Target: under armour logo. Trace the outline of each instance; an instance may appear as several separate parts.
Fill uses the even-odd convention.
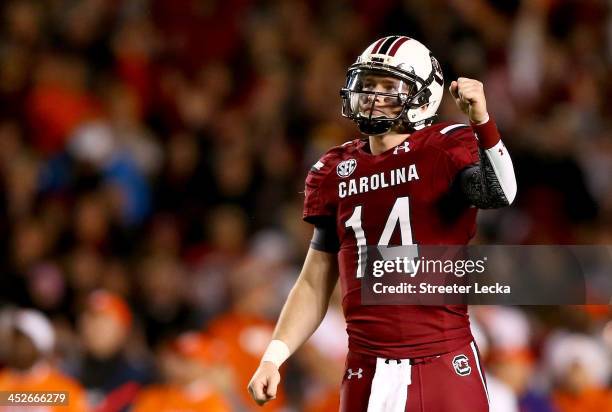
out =
[[[408,141],[405,141],[404,143],[394,148],[394,154],[398,154],[400,150],[403,150],[405,152],[409,152],[410,150]]]
[[[354,370],[350,368],[347,370],[348,374],[347,379],[351,380],[350,379],[354,376],[357,376],[358,379],[361,379],[363,376],[363,370],[364,369],[360,368],[355,372],[352,371]]]

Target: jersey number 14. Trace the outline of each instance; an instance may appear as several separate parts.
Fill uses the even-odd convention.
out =
[[[410,220],[410,215],[409,198],[406,196],[397,198],[390,212],[378,243],[379,246],[388,246],[394,231],[399,222],[400,229],[401,245],[413,245],[412,230]],[[367,252],[367,243],[365,233],[362,227],[362,204],[355,207],[351,216],[345,223],[345,227],[351,229],[355,235],[356,241],[358,259],[357,268],[357,278],[363,277],[363,268],[364,256]]]

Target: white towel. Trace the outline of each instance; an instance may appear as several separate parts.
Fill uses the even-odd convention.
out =
[[[409,359],[398,360],[387,360],[383,358],[377,358],[376,369],[372,382],[367,412],[404,412],[408,393],[408,387],[411,382],[411,367]]]

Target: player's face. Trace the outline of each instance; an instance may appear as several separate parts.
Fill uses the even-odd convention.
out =
[[[368,93],[360,93],[359,98],[359,108],[360,114],[364,116],[381,117],[395,118],[402,112],[402,106],[397,94],[400,93],[409,93],[406,83],[399,79],[393,77],[371,74],[366,74],[362,80],[362,91]]]

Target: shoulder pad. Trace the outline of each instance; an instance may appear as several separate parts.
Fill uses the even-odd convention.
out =
[[[445,125],[439,132],[440,134],[447,135],[451,134],[456,131],[463,128],[469,127],[468,125],[459,123],[455,123],[453,124]]]
[[[439,142],[443,142],[446,138],[460,134],[464,134],[460,132],[470,131],[471,133],[472,128],[466,124],[462,123],[450,122],[440,122],[420,130],[417,133],[424,135],[425,140],[431,143]]]
[[[449,122],[448,121],[444,122],[436,123],[421,130],[420,132],[423,133],[434,136],[436,135],[438,136],[442,135],[447,136],[452,134],[457,131],[465,128],[469,128],[469,125],[461,123],[453,122]]]
[[[339,161],[343,160],[343,155],[349,154],[357,150],[360,143],[360,138],[343,143],[342,145],[336,146],[328,150],[310,169],[310,173],[321,174],[325,175],[335,167]]]

